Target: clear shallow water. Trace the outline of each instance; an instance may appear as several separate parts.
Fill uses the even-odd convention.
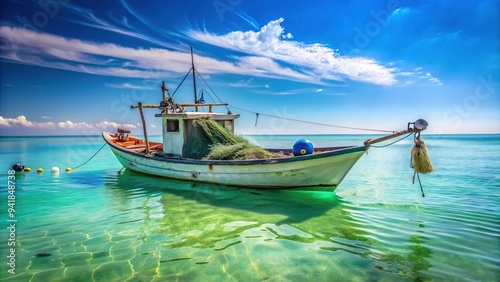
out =
[[[427,197],[421,198],[419,186],[411,183],[413,174],[409,166],[409,155],[412,145],[411,139],[383,149],[371,148],[368,154],[362,157],[335,193],[253,190],[169,180],[132,173],[116,174],[121,167],[107,147],[86,165],[70,173],[50,174],[51,166],[72,167],[83,163],[103,145],[100,137],[0,138],[1,174],[1,210],[3,226],[0,230],[1,280],[17,281],[225,281],[233,279],[243,281],[498,281],[500,270],[500,135],[423,135],[436,171],[420,177]],[[18,161],[32,168],[33,172],[16,174],[16,275],[8,274],[9,234],[7,217],[7,170]],[[354,145],[362,143],[366,136],[342,136],[308,136],[316,146]],[[290,147],[299,136],[248,136],[254,142],[267,147]],[[42,166],[46,171],[38,175],[34,170]],[[45,257],[36,257],[40,253],[51,253]]]

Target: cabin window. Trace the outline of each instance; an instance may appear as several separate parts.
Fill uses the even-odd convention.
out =
[[[166,119],[167,132],[179,132],[179,120],[175,119],[173,120]]]

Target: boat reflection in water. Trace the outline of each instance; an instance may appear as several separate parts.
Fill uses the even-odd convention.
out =
[[[117,210],[113,220],[117,221],[112,230],[121,235],[136,236],[137,240],[133,243],[135,268],[152,277],[194,279],[208,275],[215,280],[233,278],[238,279],[309,279],[313,277],[324,279],[333,275],[342,279],[365,278],[368,272],[375,279],[387,279],[416,278],[430,266],[426,259],[427,253],[422,245],[423,236],[409,236],[411,254],[400,253],[386,249],[377,239],[363,215],[366,211],[337,197],[333,193],[280,190],[259,190],[175,180],[153,177],[132,172],[125,172],[121,175],[109,176],[105,185],[109,200]]]

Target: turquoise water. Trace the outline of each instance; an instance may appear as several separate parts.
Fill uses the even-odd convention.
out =
[[[412,138],[385,148],[372,148],[355,166],[335,193],[315,192],[252,190],[176,181],[140,175],[130,172],[116,173],[121,167],[107,146],[87,164],[69,173],[63,171],[65,167],[75,167],[90,158],[104,144],[100,137],[0,138],[1,177],[0,280],[11,281],[343,281],[500,281],[500,135],[423,135],[436,171],[420,177],[427,197],[422,198],[418,184],[413,185],[409,156],[412,145]],[[352,135],[307,136],[317,146],[358,145],[369,137]],[[16,162],[23,163],[34,171],[15,175],[15,217],[8,218],[8,170]],[[254,142],[267,147],[289,147],[302,136],[248,136]],[[15,274],[9,273],[10,239],[15,238]],[[63,170],[58,174],[52,174],[49,169],[56,165]],[[40,175],[36,171],[38,166],[45,169]],[[16,231],[7,229],[14,222]]]

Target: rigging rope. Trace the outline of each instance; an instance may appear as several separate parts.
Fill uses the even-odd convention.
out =
[[[382,145],[376,146],[378,145],[370,145],[371,147],[378,148],[382,148],[387,147],[394,144],[399,142],[407,138],[413,134],[414,133],[410,133],[405,136],[395,141],[388,144]]]
[[[232,105],[228,106],[231,107],[243,111],[254,114],[258,117],[260,115],[280,119],[303,123],[316,125],[330,127],[346,129],[357,130],[367,131],[392,133],[396,131],[392,130],[388,130],[376,129],[366,128],[352,127],[336,125],[320,123],[290,118],[267,114],[251,111]],[[219,96],[215,92],[205,80],[199,71],[193,70],[197,73],[210,90],[216,97],[220,103],[223,103]],[[187,76],[190,72],[183,78],[182,83]],[[216,100],[207,92],[214,101]],[[229,111],[229,107],[225,106],[228,111]],[[174,93],[178,90],[179,86]]]
[[[196,70],[196,72],[198,75],[212,92],[216,97],[219,101],[219,103],[223,103],[223,102],[220,98],[210,86],[205,80],[200,72]],[[212,99],[213,100],[215,101],[212,96],[211,96],[209,92],[207,92]],[[225,106],[228,111],[229,111],[229,108],[226,106]]]
[[[384,132],[388,132],[392,133],[396,131],[390,130],[375,129],[367,128],[352,127],[336,125],[321,123],[315,122],[296,119],[283,117],[279,116],[261,113],[256,112],[237,107],[233,105],[229,105],[230,107],[243,111],[254,114],[259,115],[281,119],[297,122],[323,126],[330,127],[347,129],[358,130],[369,131]]]
[[[180,87],[184,81],[191,72],[191,69],[185,76],[182,80],[181,82],[177,87],[171,96],[173,99],[173,97],[176,93],[177,91]]]

